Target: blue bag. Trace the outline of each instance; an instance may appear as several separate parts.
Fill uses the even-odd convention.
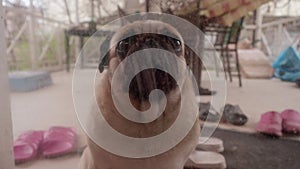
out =
[[[274,73],[275,77],[282,79],[280,80],[295,82],[300,76],[300,56],[296,49],[293,47],[291,46],[289,47],[281,53],[273,63]]]

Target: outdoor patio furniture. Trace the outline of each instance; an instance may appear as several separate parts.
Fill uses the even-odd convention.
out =
[[[232,82],[232,71],[230,62],[230,58],[233,53],[235,56],[235,63],[237,71],[237,75],[239,80],[239,85],[241,88],[242,84],[241,73],[239,60],[238,51],[238,43],[240,35],[241,29],[242,31],[242,26],[244,18],[244,17],[233,23],[229,30],[230,31],[226,34],[229,35],[225,37],[225,54],[227,65],[227,73],[228,71],[230,81]]]
[[[243,77],[243,78],[256,79],[256,78],[261,79],[269,79],[273,77],[273,73],[274,71],[272,67],[268,57],[260,50],[255,48],[251,49],[240,49],[238,50],[239,56],[239,61],[241,70]]]
[[[66,59],[66,69],[69,73],[70,69],[70,46],[69,42],[70,40],[70,36],[79,36],[80,40],[79,49],[82,49],[84,44],[84,39],[85,37],[89,37],[93,35],[96,31],[96,25],[90,24],[89,23],[89,28],[86,29],[83,25],[81,25],[68,29],[70,30],[65,30],[65,41]],[[83,67],[83,57],[81,57],[81,67]],[[93,25],[93,29],[92,27]]]
[[[32,91],[45,87],[52,85],[53,83],[50,73],[45,71],[14,71],[16,72],[11,72],[9,73],[9,77],[10,87],[11,91],[18,92],[27,92]]]
[[[162,0],[160,5],[162,12],[173,14],[183,18],[189,21],[199,28],[199,29],[204,30],[209,24],[213,20],[217,21],[221,25],[229,27],[233,25],[234,29],[230,29],[229,37],[228,43],[225,43],[225,50],[229,52],[224,53],[224,60],[229,58],[229,53],[233,52],[236,57],[236,64],[238,75],[239,81],[239,85],[242,86],[240,67],[238,59],[237,46],[237,40],[239,36],[243,19],[242,18],[250,12],[271,0],[246,0],[242,1],[238,0],[196,0],[185,1],[181,0]],[[190,65],[198,65],[191,68],[197,80],[199,87],[201,80],[201,75],[202,63],[197,64],[193,63]],[[232,81],[232,77],[230,64],[229,60],[226,60],[226,64],[225,68],[229,75],[230,81]],[[191,63],[193,60],[193,56],[190,56]],[[200,43],[201,46],[204,43]]]
[[[230,59],[233,53],[235,56],[235,63],[237,71],[237,75],[239,80],[239,86],[242,86],[242,82],[241,75],[239,59],[237,50],[238,48],[238,42],[240,33],[242,28],[243,18],[242,18],[237,21],[233,23],[231,27],[226,26],[213,22],[209,24],[205,27],[205,32],[213,37],[211,40],[212,40],[214,45],[214,49],[205,49],[208,50],[215,50],[220,53],[220,55],[222,59],[224,70],[226,80],[228,75],[231,82],[232,82],[232,66],[230,63]],[[217,69],[217,75],[218,75],[219,70]],[[216,69],[217,67],[218,68],[217,62],[216,64]]]
[[[196,0],[192,1],[186,1],[178,0],[170,1],[166,0],[162,0],[160,3],[160,8],[163,13],[167,13],[170,14],[175,15],[186,20],[190,22],[200,29],[200,30],[204,30],[205,27],[207,23],[208,23],[206,18],[202,15],[200,15],[200,6],[202,5],[201,1]],[[198,83],[199,89],[199,94],[202,95],[210,95],[215,94],[215,91],[211,91],[208,89],[201,88],[202,63],[203,62],[201,60],[193,50],[186,46],[185,54],[185,58],[187,62],[188,65],[192,71],[194,75],[197,85]],[[198,49],[204,48],[204,36],[200,37],[200,41]],[[202,51],[204,50],[200,50],[200,52]],[[193,38],[195,37],[190,37]]]
[[[80,38],[79,49],[82,50],[84,45],[84,39],[87,38],[91,37],[92,35],[99,36],[104,36],[102,37],[111,36],[109,35],[113,34],[113,30],[101,30],[97,31],[95,22],[90,22],[89,25],[89,27],[87,28],[81,25],[79,26],[74,27],[68,30],[65,30],[65,41],[66,59],[66,69],[68,73],[70,70],[70,46],[69,42],[70,40],[70,36],[77,36]],[[83,52],[80,53],[81,68],[84,68],[84,59]]]
[[[227,80],[227,66],[226,61],[227,57],[225,57],[225,38],[229,31],[229,27],[221,25],[217,23],[214,22],[210,24],[205,28],[205,33],[210,36],[210,40],[213,44],[214,48],[207,48],[204,50],[214,50],[220,53],[220,56],[222,60],[225,77]],[[215,59],[215,64],[217,76],[219,76],[219,71],[220,73],[219,66],[217,63],[217,59],[215,56],[214,61]]]

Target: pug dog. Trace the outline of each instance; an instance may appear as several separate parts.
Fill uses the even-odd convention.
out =
[[[107,60],[99,64],[99,72],[95,87],[96,103],[95,107],[100,109],[103,116],[109,125],[118,132],[129,137],[140,138],[146,138],[158,135],[170,128],[175,121],[180,111],[188,116],[190,111],[198,110],[192,84],[190,79],[182,75],[183,82],[181,90],[175,79],[169,74],[159,69],[152,68],[144,70],[135,75],[131,81],[129,87],[129,91],[124,90],[119,92],[127,92],[129,96],[131,104],[139,111],[145,111],[150,108],[149,95],[153,89],[159,89],[164,92],[167,101],[165,108],[160,116],[152,122],[146,123],[140,123],[131,121],[122,116],[117,110],[113,101],[111,90],[112,86],[112,78],[119,64],[127,57],[141,50],[154,48],[164,50],[172,53],[182,61],[185,62],[184,52],[185,49],[183,39],[178,31],[169,24],[153,20],[148,20],[144,21],[137,21],[126,25],[117,31],[113,36],[110,43],[110,50]],[[80,165],[80,169],[177,169],[182,169],[190,154],[196,147],[200,133],[199,119],[195,116],[195,120],[191,121],[192,125],[191,129],[187,134],[177,145],[165,152],[151,157],[135,158],[123,157],[110,152],[97,145],[92,139],[88,138],[88,145],[81,158]],[[139,63],[125,63],[125,67],[123,76],[126,77],[130,69],[134,69]],[[180,73],[180,67],[175,64],[174,69]],[[95,124],[92,127],[95,132],[100,128]],[[103,69],[104,63],[108,63],[107,68]],[[91,120],[91,123],[98,123],[91,117]],[[117,83],[122,85],[123,81],[121,80]],[[91,114],[96,113],[93,108]],[[141,56],[147,59],[147,55]],[[110,138],[101,138],[105,140]],[[160,102],[159,98],[156,102]]]

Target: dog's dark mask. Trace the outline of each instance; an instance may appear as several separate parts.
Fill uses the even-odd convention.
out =
[[[123,59],[136,51],[149,48],[154,48],[163,49],[175,54],[179,56],[182,54],[183,47],[181,42],[179,39],[171,37],[166,35],[150,33],[143,33],[145,34],[140,34],[132,36],[129,37],[122,40],[118,43],[116,47],[116,51],[117,55]]]
[[[175,54],[179,57],[183,55],[183,46],[181,41],[173,36],[168,36],[160,34],[149,33],[145,33],[128,37],[118,42],[115,48],[115,52],[116,56],[123,60],[128,56],[140,50],[147,49],[155,48],[165,50]],[[174,78],[169,74],[159,69],[147,69],[138,73],[134,78],[130,81],[129,90],[130,97],[144,101],[149,99],[149,95],[152,90],[157,89],[163,90],[165,94],[167,94],[178,86]],[[143,64],[145,63],[133,63],[129,62],[125,64],[124,76],[125,75],[133,74],[134,69],[139,69],[139,65]],[[170,67],[170,64],[176,73],[178,67],[175,59],[167,62],[165,61],[161,61],[163,65]],[[146,64],[147,63],[154,63],[158,61],[147,60]],[[146,60],[148,56],[140,56],[145,58]],[[151,53],[148,54],[151,55]]]

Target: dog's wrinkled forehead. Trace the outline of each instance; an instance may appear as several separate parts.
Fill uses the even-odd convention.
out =
[[[164,23],[160,21],[151,20],[148,20],[144,21],[137,21],[124,26],[118,31],[115,34],[112,38],[110,45],[111,46],[113,46],[117,44],[120,40],[125,39],[129,37],[134,35],[146,33],[161,34],[180,40],[182,43],[183,41],[183,40],[180,34],[175,28],[168,24]]]

